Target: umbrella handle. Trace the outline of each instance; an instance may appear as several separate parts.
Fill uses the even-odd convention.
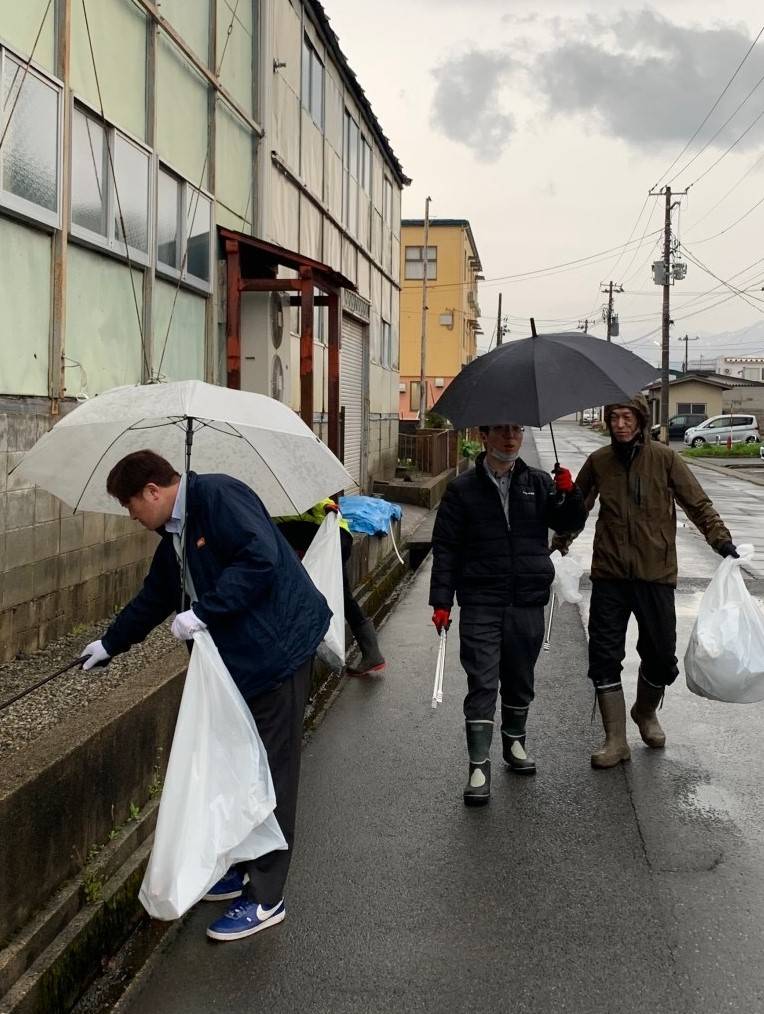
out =
[[[555,592],[552,592],[550,602],[550,606],[546,636],[542,647],[545,652],[550,650],[553,621],[556,601],[556,596]]]
[[[553,447],[555,462],[553,470],[553,474],[557,474],[561,467],[558,459],[558,455],[556,445],[552,423],[550,421],[549,426]]]

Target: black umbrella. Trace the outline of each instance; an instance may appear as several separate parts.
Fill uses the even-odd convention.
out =
[[[624,401],[658,378],[660,373],[644,360],[620,346],[577,332],[537,335],[505,344],[479,357],[462,369],[433,407],[433,411],[446,418],[457,428],[514,422],[539,427],[579,409]]]

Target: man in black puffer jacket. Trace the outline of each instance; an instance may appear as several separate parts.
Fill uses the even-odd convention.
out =
[[[523,427],[514,423],[480,427],[485,452],[477,457],[475,468],[451,481],[438,510],[433,533],[433,562],[429,600],[434,609],[433,622],[439,632],[450,625],[450,612],[455,594],[460,606],[460,658],[469,682],[464,707],[470,775],[463,794],[466,805],[486,804],[490,796],[490,750],[498,688],[502,688],[502,740],[504,761],[515,773],[534,774],[536,765],[525,753],[525,733],[528,710],[534,695],[534,667],[543,643],[545,609],[555,571],[549,558],[548,528],[561,532],[573,530],[586,519],[582,498],[567,469],[557,469],[554,481],[546,473],[528,466],[518,457],[523,438]]]

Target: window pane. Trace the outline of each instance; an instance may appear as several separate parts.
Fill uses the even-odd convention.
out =
[[[420,261],[422,248],[415,246],[407,246],[405,249],[405,261]]]
[[[424,264],[420,261],[407,261],[405,267],[405,279],[421,280],[424,276]]]
[[[2,88],[2,114],[0,122],[4,131],[9,113],[14,112],[3,145],[3,164],[2,189],[52,212],[57,211],[58,92],[30,72],[23,80],[23,69],[5,53]]]
[[[120,207],[123,220],[128,246],[144,252],[148,252],[148,215],[149,159],[147,153],[129,142],[120,135],[116,135],[113,154],[116,191],[114,203],[115,236],[121,246],[125,240],[120,221]]]
[[[178,251],[179,233],[179,204],[180,184],[172,177],[160,170],[158,174],[157,249],[157,255],[159,262],[176,269],[180,267]]]
[[[188,191],[187,214],[188,229],[187,236],[187,261],[186,266],[187,272],[199,278],[209,282],[210,272],[209,258],[210,250],[210,201],[198,192],[189,187]]]
[[[352,176],[358,180],[359,150],[359,129],[356,123],[351,117],[349,131],[349,169]]]
[[[305,40],[303,40],[302,57],[302,104],[304,108],[309,110],[311,108],[310,101],[311,71],[311,51]]]
[[[323,76],[324,70],[323,66],[315,53],[311,53],[311,110],[312,116],[317,125],[323,127]]]
[[[99,234],[106,236],[105,161],[105,138],[103,126],[75,109],[73,121],[72,150],[72,223]]]

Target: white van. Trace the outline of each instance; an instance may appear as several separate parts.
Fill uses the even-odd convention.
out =
[[[698,425],[690,428],[684,433],[684,442],[692,447],[698,447],[704,444],[725,444],[730,435],[733,443],[746,442],[751,443],[761,441],[756,416],[739,414],[741,415],[722,415],[710,418]]]

